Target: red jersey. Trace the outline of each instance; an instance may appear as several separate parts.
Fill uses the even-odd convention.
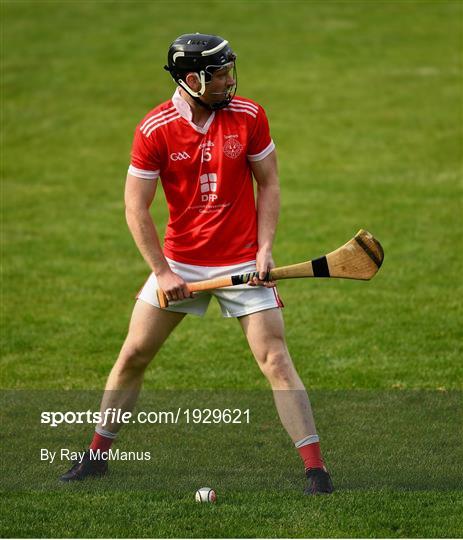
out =
[[[145,116],[136,128],[129,173],[142,179],[154,181],[160,175],[170,214],[164,241],[164,254],[175,261],[197,265],[214,266],[237,264],[255,259],[257,248],[257,219],[250,162],[262,160],[273,151],[274,145],[270,135],[268,122],[263,108],[251,100],[236,96],[226,108],[213,112],[204,127],[197,126],[191,122],[192,113],[189,104],[180,96],[178,88],[172,99],[160,105]]]

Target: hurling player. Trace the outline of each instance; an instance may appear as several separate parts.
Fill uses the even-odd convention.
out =
[[[168,336],[187,314],[204,315],[212,295],[219,303],[224,317],[236,318],[243,330],[255,359],[273,390],[275,403],[280,419],[302,458],[308,482],[305,494],[332,493],[333,486],[323,460],[307,392],[293,365],[286,343],[280,299],[273,282],[268,281],[267,272],[273,267],[272,246],[277,225],[280,202],[276,152],[264,109],[255,101],[236,95],[236,56],[226,40],[216,35],[186,34],[177,38],[169,48],[167,69],[177,85],[174,95],[148,113],[136,127],[125,191],[126,218],[135,243],[152,272],[137,297],[126,340],[108,378],[100,411],[113,407],[125,411],[132,411],[141,387],[145,370]],[[88,476],[103,475],[107,470],[107,460],[93,457],[109,449],[119,430],[120,424],[99,425],[84,459],[60,478],[64,481],[80,480]],[[190,295],[186,282],[251,272],[257,269],[260,277],[249,284]],[[150,210],[159,179],[162,183],[169,211],[169,219],[162,247]],[[156,288],[164,290],[170,303],[166,310],[158,306]]]

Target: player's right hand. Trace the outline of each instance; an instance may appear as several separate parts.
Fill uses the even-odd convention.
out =
[[[175,273],[169,268],[157,274],[156,275],[159,288],[163,290],[169,302],[173,301],[177,301],[192,297],[192,294],[189,290],[186,283],[181,276]]]

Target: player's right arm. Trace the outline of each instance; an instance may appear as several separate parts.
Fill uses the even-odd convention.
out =
[[[140,252],[156,276],[160,287],[166,294],[169,301],[181,300],[191,296],[185,281],[171,270],[163,253],[155,225],[149,210],[156,191],[157,181],[147,181],[128,173],[125,188],[125,206],[126,218],[129,229]]]

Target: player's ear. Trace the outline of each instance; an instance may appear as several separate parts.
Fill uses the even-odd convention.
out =
[[[200,90],[201,86],[201,84],[200,79],[198,74],[194,72],[191,72],[186,75],[185,80],[185,81],[192,90],[196,92]]]

